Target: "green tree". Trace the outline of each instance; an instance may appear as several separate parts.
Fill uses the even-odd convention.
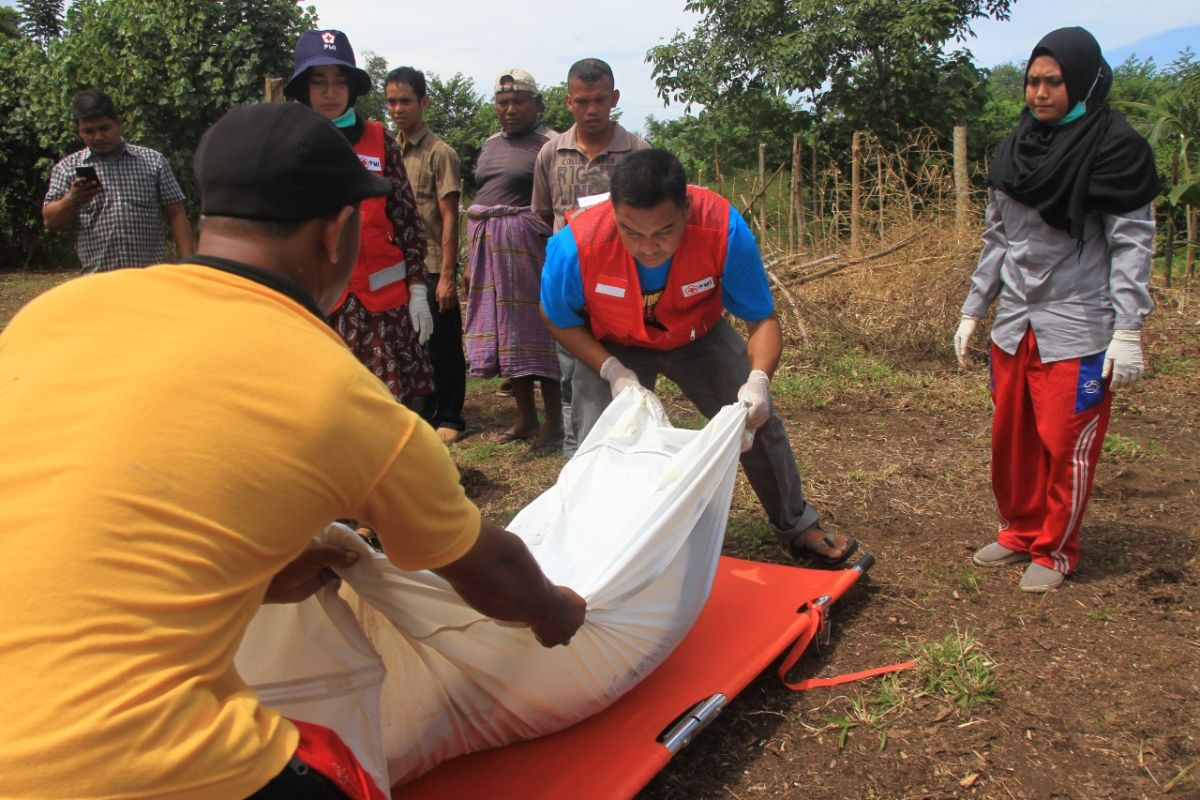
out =
[[[46,55],[34,41],[23,37],[0,39],[0,61],[8,66],[5,80],[0,83],[0,266],[27,266],[37,257],[71,259],[71,241],[66,236],[44,232],[41,219],[41,200],[45,193],[49,167],[61,152],[41,144],[39,118],[25,113],[28,88],[36,77],[49,68]]]
[[[647,122],[647,137],[652,146],[669,150],[682,161],[691,180],[697,180],[703,164],[708,181],[713,179],[714,151],[719,158],[722,172],[729,174],[741,170],[757,170],[759,142],[765,143],[768,170],[772,170],[783,162],[791,163],[792,136],[800,133],[806,148],[811,144],[812,112],[781,97],[760,93],[743,96],[737,104],[725,103],[705,108],[696,116],[688,115],[675,120],[661,121],[650,118]]]
[[[387,112],[384,80],[388,70],[388,65],[385,58],[371,51],[363,51],[360,59],[362,66],[370,76],[371,82],[371,91],[366,95],[358,99],[355,106],[358,111],[368,119],[383,123],[386,129],[394,134],[395,128]]]
[[[167,154],[182,181],[191,184],[190,158],[202,132],[233,105],[262,100],[265,77],[291,74],[294,44],[302,31],[315,26],[316,16],[285,0],[180,0],[168,4],[144,0],[77,0],[68,10],[66,26],[70,34],[52,45],[48,53],[58,65],[53,86],[45,86],[47,97],[58,97],[57,108],[65,110],[69,93],[89,85],[107,90],[124,112],[131,129],[130,137]]]
[[[6,6],[0,8],[0,40],[20,38],[22,34],[21,29],[21,19],[19,14],[16,9]]]
[[[541,92],[545,109],[541,116],[541,120],[548,126],[558,132],[564,132],[574,124],[574,118],[566,103],[567,89],[565,81],[555,85],[541,87]]]
[[[1200,65],[1191,49],[1187,47],[1173,63],[1165,81],[1165,88],[1150,102],[1121,102],[1118,107],[1131,114],[1152,146],[1156,149],[1160,170],[1169,175],[1174,169],[1167,166],[1178,160],[1179,178],[1168,187],[1168,199],[1172,206],[1181,207],[1185,205],[1200,206],[1200,147],[1196,144],[1200,136]]]
[[[1015,129],[1021,112],[1025,106],[1024,95],[1024,65],[1009,62],[997,66],[987,71],[987,99],[979,114],[969,121],[969,154],[973,162],[986,161],[991,157],[999,143]]]
[[[960,44],[972,35],[970,24],[980,18],[1008,19],[1011,0],[851,0],[837,4],[826,0],[689,0],[685,8],[702,16],[691,34],[679,32],[668,42],[648,52],[659,94],[664,100],[708,106],[760,93],[808,99],[820,120],[840,120],[850,127],[868,128],[886,140],[902,138],[912,128],[928,125],[948,135],[951,122],[973,116],[983,104],[982,75],[972,66],[968,50],[946,51],[948,42]]]
[[[1169,89],[1170,80],[1168,75],[1158,70],[1152,58],[1139,59],[1132,56],[1113,68],[1113,83],[1109,99],[1112,105],[1129,102],[1152,103],[1165,91]]]
[[[474,190],[473,176],[478,157],[484,143],[489,136],[499,130],[494,104],[476,90],[473,80],[457,72],[447,80],[430,73],[426,73],[430,106],[424,117],[426,124],[458,154],[461,162],[466,194],[472,194]]]
[[[17,5],[20,10],[21,30],[31,39],[36,41],[44,50],[51,41],[59,38],[62,32],[64,0],[18,0]]]
[[[51,41],[43,54],[35,45],[4,52],[10,75],[0,91],[0,139],[6,144],[0,167],[0,229],[23,231],[40,224],[40,203],[52,161],[79,147],[69,106],[72,93],[91,86],[108,92],[124,113],[127,139],[158,149],[168,157],[193,206],[196,200],[191,167],[192,153],[203,131],[233,105],[262,100],[265,77],[291,74],[292,46],[302,31],[316,26],[315,12],[287,0],[178,0],[166,4],[152,0],[76,0],[67,11],[62,37]],[[31,160],[39,174],[34,187],[20,183],[20,165]]]
[[[574,117],[566,104],[567,90],[567,85],[565,81],[554,85],[540,87],[545,109],[541,117],[542,122],[559,133],[564,132],[574,124]],[[611,112],[611,119],[620,121],[622,114],[621,109],[618,107]]]

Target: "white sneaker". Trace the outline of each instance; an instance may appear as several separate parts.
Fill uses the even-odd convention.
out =
[[[972,560],[976,565],[988,567],[1027,562],[1031,559],[1028,553],[1011,550],[994,541],[978,550],[972,555]]]
[[[1024,573],[1020,582],[1020,590],[1027,592],[1046,592],[1058,588],[1065,581],[1065,574],[1036,563],[1030,563]]]

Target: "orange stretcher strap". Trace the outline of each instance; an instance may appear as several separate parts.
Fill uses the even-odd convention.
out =
[[[809,689],[838,685],[916,667],[915,662],[909,661],[828,678],[812,678],[799,681],[789,681],[787,675],[804,654],[825,623],[824,612],[824,604],[810,603],[807,608],[808,623],[797,640],[781,663],[777,671],[778,676],[785,686],[795,691],[805,691]]]

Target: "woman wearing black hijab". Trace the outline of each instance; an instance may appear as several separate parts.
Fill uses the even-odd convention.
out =
[[[1143,373],[1140,327],[1153,306],[1148,287],[1155,229],[1150,204],[1161,188],[1149,144],[1106,104],[1113,74],[1093,36],[1081,27],[1053,30],[1035,46],[1025,72],[1025,104],[1015,131],[998,146],[988,177],[989,196],[982,250],[953,343],[960,365],[969,366],[968,343],[993,301],[998,301],[991,336],[992,393],[995,408],[992,437],[992,486],[1001,520],[997,541],[978,549],[972,560],[981,567],[1030,562],[1019,585],[1023,591],[1042,592],[1058,587],[1078,563],[1078,534],[1111,412],[1112,390],[1131,386]]]

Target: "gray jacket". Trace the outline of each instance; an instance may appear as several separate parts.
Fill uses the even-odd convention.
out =
[[[1052,362],[1094,354],[1107,349],[1114,330],[1140,330],[1145,316],[1154,308],[1148,287],[1156,226],[1148,206],[1124,214],[1089,214],[1086,220],[1082,248],[1069,234],[1046,225],[1036,210],[995,189],[991,189],[982,238],[984,245],[961,313],[983,319],[993,301],[999,299],[992,335],[993,342],[1008,354],[1014,354],[1028,327],[1033,328],[1042,362]]]

